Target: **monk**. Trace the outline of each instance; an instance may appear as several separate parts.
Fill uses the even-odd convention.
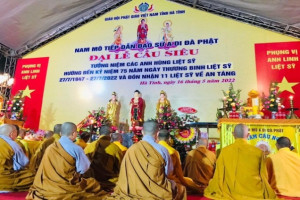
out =
[[[42,158],[47,148],[48,147],[58,139],[54,137],[54,131],[46,131],[45,138],[39,145],[34,154],[30,159],[29,169],[35,172],[37,171],[42,160]],[[62,126],[59,126],[59,133],[60,131],[60,127]],[[55,126],[54,129],[55,131]]]
[[[25,135],[25,131],[18,126],[16,125],[14,125],[17,131],[17,135],[18,135],[15,141],[22,149],[26,156],[29,157],[29,151],[28,144],[24,139]]]
[[[249,135],[247,125],[239,124],[235,126],[234,132],[235,142],[232,144],[222,149],[216,164],[216,169],[213,178],[204,192],[204,196],[208,198],[215,199],[275,199],[276,195],[268,183],[266,167],[263,152],[256,147],[247,143],[247,139]]]
[[[96,179],[100,184],[103,189],[110,191],[114,188],[119,176],[120,166],[123,158],[123,154],[119,147],[113,143],[111,143],[111,138],[110,136],[111,132],[111,128],[107,126],[102,126],[99,131],[100,135],[99,139],[91,143],[84,149],[85,153],[91,162],[90,169],[85,173],[85,177],[92,177]]]
[[[267,163],[266,161],[267,166],[269,181],[270,184],[277,194],[287,197],[298,197],[300,200],[300,156],[290,150],[291,144],[290,139],[286,137],[281,137],[277,139],[276,145],[278,152],[274,154],[267,158]]]
[[[79,137],[80,138],[77,138],[75,143],[81,147],[83,148],[81,149],[85,149],[86,145],[87,147],[87,142],[88,142],[91,136],[91,134],[87,132],[82,132]]]
[[[134,199],[145,200],[143,199],[160,200],[171,199],[186,200],[186,191],[184,186],[175,183],[174,181],[167,179],[167,175],[171,175],[173,168],[173,164],[167,149],[156,142],[158,131],[158,124],[153,121],[146,121],[143,125],[143,139],[139,142],[131,146],[127,151],[121,166],[121,169],[118,182],[111,199],[120,199],[125,200]]]
[[[194,190],[191,191],[191,193],[196,193],[202,195],[203,195],[204,189],[207,187],[210,180],[213,177],[215,168],[216,161],[216,157],[215,153],[212,152],[207,149],[208,144],[208,140],[205,138],[200,138],[198,142],[199,145],[198,148],[193,150],[188,153],[186,157],[184,171],[184,175],[192,179],[197,186]]]
[[[111,141],[116,145],[118,146],[121,151],[122,151],[122,152],[124,156],[127,150],[127,147],[126,147],[122,145],[123,137],[122,139],[122,134],[115,132],[117,133],[112,133],[111,137]]]
[[[61,132],[61,128],[62,124],[56,124],[54,127],[53,132],[54,132],[53,136],[55,139],[55,141],[58,141],[59,140],[61,136],[60,137]]]
[[[185,186],[189,190],[193,190],[197,188],[197,186],[193,181],[193,180],[187,177],[184,177],[181,165],[181,162],[179,152],[170,146],[168,143],[170,136],[169,132],[165,129],[161,129],[159,132],[158,136],[159,144],[166,148],[168,151],[168,152],[170,155],[173,165],[173,171],[166,177],[169,179],[175,181],[175,182]]]
[[[29,161],[27,157],[24,153],[21,147],[14,141],[17,136],[17,129],[12,125],[4,124],[0,126],[0,186],[0,191],[25,191],[29,188],[32,183],[34,178],[34,174],[30,171],[25,168]]]
[[[81,147],[73,143],[77,136],[77,128],[75,124],[70,122],[62,123],[61,130],[61,136],[60,140],[53,143],[47,148],[34,180],[34,182],[30,189],[26,199],[43,200],[45,199],[50,200],[66,200],[75,199],[79,200],[92,199],[102,199],[106,193],[101,188],[97,181],[93,178],[85,179],[80,176],[88,170],[90,165],[89,161]]]

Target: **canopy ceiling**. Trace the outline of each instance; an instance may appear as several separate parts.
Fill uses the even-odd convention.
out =
[[[109,9],[115,8],[129,1],[127,0],[54,0],[49,1],[41,0],[28,0],[24,1],[16,0],[0,0],[0,43],[21,54],[27,50],[33,48],[63,32],[74,27],[83,22],[92,16],[98,16]],[[208,0],[176,0],[174,1],[195,6],[200,5],[211,4],[231,12],[237,11],[246,13],[271,20],[286,25],[291,26],[300,33],[300,0]],[[299,39],[300,36],[296,35]]]

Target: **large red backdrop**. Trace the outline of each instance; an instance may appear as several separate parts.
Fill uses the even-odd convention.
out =
[[[23,90],[24,102],[24,111],[23,113],[25,121],[24,127],[28,128],[35,129],[35,130],[39,128],[39,124],[40,118],[43,99],[44,89],[47,71],[48,65],[49,57],[43,57],[41,58],[19,59],[17,63],[15,75],[15,83],[12,90],[12,98],[18,91]]]
[[[269,87],[271,82],[277,82],[280,93],[280,98],[284,99],[283,105],[287,108],[290,108],[289,97],[293,95],[294,101],[294,107],[300,108],[300,46],[300,42],[280,42],[278,43],[268,43],[256,44],[255,47],[256,61],[257,77],[258,91],[266,93],[264,94],[269,95]],[[299,117],[300,112],[296,111]]]

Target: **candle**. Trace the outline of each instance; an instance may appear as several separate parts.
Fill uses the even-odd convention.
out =
[[[293,100],[293,96],[292,95],[288,97],[290,98],[288,99]]]
[[[292,94],[289,98],[290,100],[290,106],[293,110],[293,98]]]

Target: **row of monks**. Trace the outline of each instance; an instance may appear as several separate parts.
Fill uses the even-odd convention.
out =
[[[115,134],[111,138],[111,129],[106,126],[101,127],[99,139],[87,145],[84,149],[74,142],[77,136],[76,124],[69,122],[55,126],[53,135],[41,143],[33,156],[29,160],[18,143],[14,142],[17,136],[17,130],[15,126],[5,124],[0,126],[0,191],[29,191],[26,199],[37,199],[41,200],[52,199],[60,200],[79,199],[152,199],[156,200],[173,199],[183,200],[187,198],[187,192],[202,195],[210,199],[270,199],[294,197],[300,197],[300,156],[289,149],[291,145],[289,138],[282,137],[277,140],[278,153],[266,158],[261,150],[247,143],[248,127],[242,124],[237,125],[234,131],[235,143],[223,148],[217,160],[214,153],[207,150],[207,139],[199,139],[199,147],[188,153],[182,171],[179,153],[168,144],[169,134],[168,130],[159,130],[156,121],[146,121],[143,126],[143,139],[127,149],[121,145],[121,137]]]

